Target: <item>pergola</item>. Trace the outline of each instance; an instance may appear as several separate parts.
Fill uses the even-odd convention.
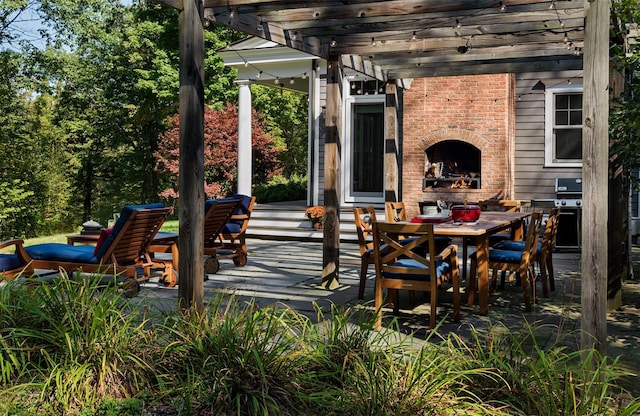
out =
[[[343,68],[350,68],[386,83],[386,193],[389,199],[396,197],[398,126],[398,88],[410,88],[411,79],[421,77],[583,69],[583,165],[582,310],[583,348],[594,346],[604,353],[606,342],[607,227],[609,37],[610,1],[496,0],[335,0],[313,1],[235,0],[155,0],[180,11],[180,144],[180,303],[183,308],[200,308],[203,296],[203,211],[197,208],[204,204],[203,175],[203,33],[207,24],[216,23],[326,59],[328,66],[325,123],[325,218],[323,256],[323,284],[330,289],[338,282],[339,226],[339,197],[341,76]]]

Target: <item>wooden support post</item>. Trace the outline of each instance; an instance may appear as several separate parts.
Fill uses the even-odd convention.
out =
[[[179,197],[179,218],[180,230],[178,242],[180,255],[179,260],[179,292],[178,307],[185,311],[203,309],[204,282],[204,44],[203,5],[202,0],[184,0],[182,9],[179,15],[179,78],[180,82],[179,101],[180,130]]]
[[[401,164],[399,158],[399,135],[398,110],[399,102],[398,89],[393,81],[386,84],[385,93],[386,93],[385,104],[385,155],[384,159],[385,167],[385,201],[398,202],[400,197],[400,168]]]
[[[582,171],[583,185],[582,249],[581,264],[582,277],[581,288],[581,348],[586,349],[594,348],[602,354],[606,354],[607,325],[606,320],[607,294],[607,271],[608,259],[607,252],[608,180],[608,153],[609,149],[608,130],[608,118],[609,46],[610,0],[592,0],[585,3],[586,19],[583,63],[584,67],[583,114],[583,167]]]
[[[341,163],[341,143],[340,138],[342,95],[341,97],[342,78],[338,60],[338,56],[332,55],[328,60],[326,100],[326,109],[325,126],[326,133],[324,167],[324,194],[325,212],[323,242],[323,261],[322,286],[328,289],[333,289],[339,286],[339,237],[340,233],[339,210],[339,187],[340,181],[339,170]]]

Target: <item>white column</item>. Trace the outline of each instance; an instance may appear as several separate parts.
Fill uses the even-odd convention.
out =
[[[247,195],[251,195],[252,176],[252,128],[251,130],[252,120],[250,81],[246,80],[237,81],[239,85],[238,134],[238,147],[237,152],[238,156],[237,167],[238,172],[237,177],[237,193]]]

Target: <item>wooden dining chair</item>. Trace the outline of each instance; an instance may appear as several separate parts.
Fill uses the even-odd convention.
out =
[[[541,279],[543,292],[543,296],[548,296],[549,286],[554,292],[555,286],[553,264],[553,251],[555,247],[556,236],[559,218],[560,208],[552,208],[549,213],[542,236],[542,241],[537,244],[536,258]],[[524,250],[525,242],[523,241],[504,240],[493,246],[495,249],[504,250],[511,250],[520,251]]]
[[[375,207],[369,206],[364,208],[354,207],[353,209],[356,229],[357,233],[361,259],[360,280],[358,295],[358,299],[363,299],[369,265],[374,264],[373,250],[373,233],[372,224],[376,219]]]
[[[416,290],[430,292],[430,329],[435,327],[438,302],[438,290],[446,280],[452,282],[454,319],[457,323],[460,319],[460,283],[456,245],[449,245],[442,252],[437,252],[434,239],[433,224],[376,222],[373,223],[374,259],[376,273],[375,284],[375,304],[377,316],[375,327],[379,330],[381,326],[383,299],[383,290],[387,289],[393,303],[393,311],[396,316],[399,312],[398,291],[402,289],[412,291]],[[416,253],[414,249],[421,246],[429,247],[428,253],[426,257]],[[402,241],[399,236],[410,236],[416,238],[411,238],[409,242]]]
[[[509,272],[510,278],[516,275],[520,280],[523,292],[526,311],[531,311],[532,305],[532,299],[536,302],[535,269],[535,265],[536,255],[541,228],[542,218],[542,212],[534,212],[531,215],[524,246],[522,250],[505,250],[489,247],[488,268],[492,270],[491,291],[495,290],[497,278],[499,272]],[[470,273],[468,283],[468,292],[475,291],[476,287],[477,263],[477,253],[473,253],[470,257],[471,261]]]
[[[390,222],[407,221],[408,219],[405,204],[401,200],[397,202],[385,202],[385,215],[386,221]]]

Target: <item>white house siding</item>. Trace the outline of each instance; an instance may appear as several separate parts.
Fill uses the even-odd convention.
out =
[[[564,84],[582,84],[582,71],[559,71],[561,72],[525,73],[516,75],[516,89],[517,99],[516,103],[515,176],[515,198],[520,200],[539,199],[555,199],[555,177],[581,177],[581,168],[569,167],[544,167],[545,123],[545,95],[543,91],[532,91],[533,86],[540,80],[545,84],[547,88]]]

